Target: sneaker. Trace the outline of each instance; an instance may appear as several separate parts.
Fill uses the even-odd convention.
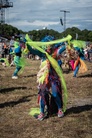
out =
[[[64,116],[64,114],[62,110],[60,110],[62,109],[58,110],[58,117],[60,118]]]
[[[12,79],[18,79],[18,76],[12,76]]]
[[[44,114],[42,113],[41,112],[38,116],[38,120],[42,121],[44,118]]]

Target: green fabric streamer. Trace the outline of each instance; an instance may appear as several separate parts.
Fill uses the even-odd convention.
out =
[[[66,84],[65,79],[64,79],[62,71],[56,60],[53,58],[47,53],[46,54],[52,66],[55,70],[59,77],[63,87],[64,91],[63,104],[63,112],[67,111],[66,110],[66,107],[68,95]]]
[[[71,40],[73,41],[69,42],[73,44],[73,47],[85,48],[86,46],[86,42],[81,40]]]
[[[7,59],[5,58],[0,58],[0,61],[4,61],[6,64],[6,66],[9,66],[9,63]]]
[[[15,41],[14,42],[14,48],[17,48],[19,46],[19,42]]]
[[[34,116],[38,116],[36,115],[40,114],[40,109],[38,108],[31,108],[31,111],[30,109],[29,115]]]
[[[14,55],[16,53],[14,51],[9,53],[10,55]]]
[[[26,64],[27,65],[26,59],[23,57],[16,56],[15,55],[14,60],[15,65],[21,67],[21,71],[20,69],[19,73],[20,75],[23,71]]]
[[[66,37],[62,39],[52,41],[48,42],[35,42],[31,40],[30,39],[28,35],[28,33],[25,38],[26,38],[27,42],[26,43],[30,45],[31,46],[32,46],[43,53],[45,53],[48,59],[55,70],[59,77],[63,87],[64,91],[64,97],[63,104],[64,102],[63,107],[63,111],[65,112],[66,111],[67,97],[68,97],[66,84],[64,79],[62,71],[56,60],[52,57],[45,51],[39,46],[48,45],[50,45],[58,43],[67,41],[71,40],[72,36],[70,35],[69,35]]]
[[[22,67],[19,73],[20,74],[22,74],[26,65],[27,65],[26,59],[23,57],[21,57],[19,63],[20,66]]]
[[[68,41],[72,39],[72,37],[73,36],[69,35],[66,37],[61,39],[55,40],[48,42],[44,42],[36,41],[32,41],[29,37],[27,33],[25,38],[30,45],[33,46],[36,44],[36,48],[38,46],[42,47],[43,46],[47,46],[48,48],[49,45],[53,45],[54,44],[63,42]]]

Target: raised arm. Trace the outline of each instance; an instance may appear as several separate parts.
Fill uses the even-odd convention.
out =
[[[46,55],[41,52],[37,50],[32,48],[30,45],[26,44],[27,47],[31,54],[37,55],[41,58],[46,57],[44,56]]]

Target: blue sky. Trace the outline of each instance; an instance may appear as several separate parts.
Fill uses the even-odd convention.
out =
[[[66,13],[66,28],[76,27],[80,29],[81,30],[87,29],[88,30],[92,30],[92,0],[45,0],[47,1],[41,0],[9,0],[9,2],[13,2],[13,7],[11,8],[7,8],[5,12],[6,14],[6,23],[14,26],[24,31],[38,30],[43,29],[46,27],[49,29],[52,29],[57,31],[60,32],[64,31],[64,26],[62,26],[60,22],[60,19],[61,17],[64,24],[64,12],[60,12],[60,10],[70,11]]]

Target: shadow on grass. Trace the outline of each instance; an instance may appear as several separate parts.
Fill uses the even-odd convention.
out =
[[[36,74],[31,74],[33,75],[22,76],[26,78],[27,77],[33,77],[38,75]]]
[[[5,93],[13,91],[18,89],[18,90],[22,89],[21,90],[27,89],[27,87],[12,87],[10,88],[6,88],[0,89],[0,93]]]
[[[11,107],[13,107],[21,103],[28,102],[31,100],[27,98],[31,97],[36,96],[36,94],[32,94],[34,95],[24,96],[16,101],[5,102],[0,104],[0,108]]]
[[[88,111],[92,109],[92,104],[90,105],[86,105],[74,107],[72,107],[66,110],[66,111],[65,115],[73,113],[78,114],[76,113],[80,113],[84,111]]]
[[[67,74],[71,72],[69,69],[63,69],[63,73]]]
[[[81,78],[92,77],[92,73],[90,74],[89,74],[78,76],[78,78]]]

